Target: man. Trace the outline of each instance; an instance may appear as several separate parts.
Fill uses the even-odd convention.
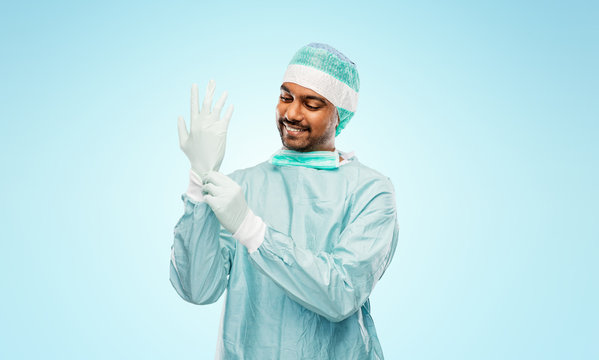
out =
[[[215,83],[209,83],[202,110],[198,112],[197,87],[192,87],[192,116],[189,134],[181,117],[179,123],[180,145],[191,161],[190,184],[187,192],[182,195],[185,211],[175,228],[172,250],[170,279],[178,294],[186,301],[197,304],[212,304],[227,290],[217,349],[217,359],[382,359],[383,355],[370,312],[369,295],[389,265],[397,245],[398,233],[394,189],[388,178],[360,163],[355,156],[335,150],[335,138],[354,114],[358,98],[359,80],[355,64],[327,44],[308,44],[296,53],[286,71],[276,112],[276,122],[284,147],[269,160],[251,168],[235,171],[229,177],[217,172],[224,155],[226,129],[233,110],[231,106],[220,120],[220,114],[226,98],[226,92],[210,112]]]

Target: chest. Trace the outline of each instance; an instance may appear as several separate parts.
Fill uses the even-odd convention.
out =
[[[248,203],[254,212],[259,216],[269,225],[279,231],[290,235],[298,246],[316,251],[329,251],[335,246],[336,242],[346,225],[350,210],[351,190],[344,178],[331,171],[321,171],[310,169],[299,169],[308,171],[297,171],[290,169],[273,175],[256,184],[250,184],[246,192]]]

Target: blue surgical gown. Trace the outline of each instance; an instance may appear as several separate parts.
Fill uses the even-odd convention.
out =
[[[177,293],[186,301],[196,304],[215,303],[227,289],[216,352],[216,359],[361,359],[384,359],[370,311],[369,295],[391,262],[397,244],[399,231],[393,186],[388,178],[354,159],[334,170],[324,170],[295,166],[276,166],[266,162],[250,168],[236,171],[229,175],[243,188],[249,208],[267,224],[263,244],[251,254],[222,227],[207,203],[194,201],[183,193],[184,213],[175,227],[170,270],[170,280]]]

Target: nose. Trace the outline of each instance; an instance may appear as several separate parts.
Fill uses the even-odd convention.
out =
[[[303,120],[303,114],[301,110],[301,106],[300,101],[294,99],[288,106],[285,113],[286,118],[290,121],[295,122],[299,122]]]

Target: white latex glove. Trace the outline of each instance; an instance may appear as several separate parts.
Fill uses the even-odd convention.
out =
[[[213,109],[211,109],[215,86],[215,82],[210,79],[206,92],[201,111],[199,109],[198,87],[196,83],[192,85],[191,94],[191,109],[190,130],[188,133],[183,116],[179,116],[178,121],[178,130],[180,146],[190,161],[191,165],[193,171],[202,178],[210,171],[217,171],[222,163],[225,151],[227,129],[233,110],[233,104],[228,107],[224,117],[220,118],[221,111],[227,98],[227,92],[225,91],[216,103]]]
[[[237,231],[250,210],[247,204],[242,188],[233,180],[229,177],[218,172],[212,171],[205,176],[203,189],[204,195],[204,200],[210,207],[223,227],[234,235]]]

